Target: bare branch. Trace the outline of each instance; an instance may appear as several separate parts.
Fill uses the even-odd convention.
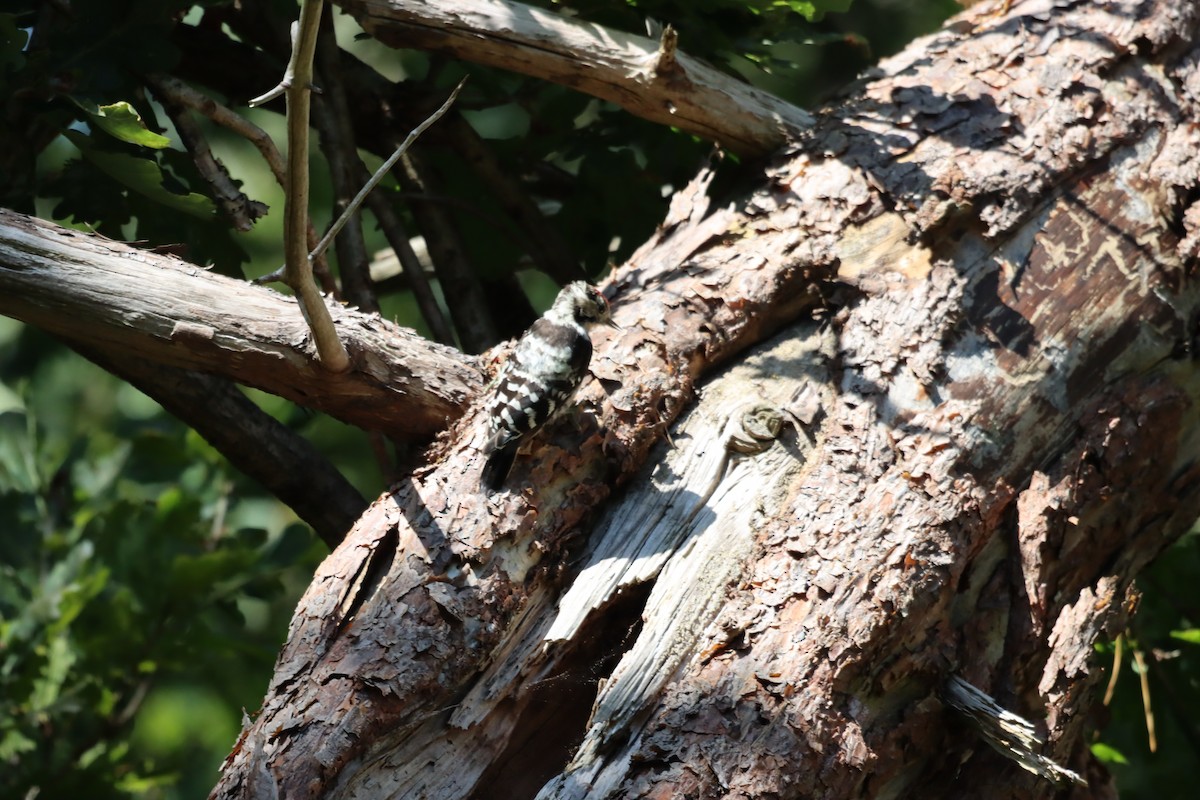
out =
[[[267,213],[266,204],[252,200],[238,188],[225,167],[213,154],[204,135],[184,104],[180,103],[169,92],[161,91],[153,78],[148,78],[151,87],[159,97],[172,121],[185,147],[190,154],[202,178],[209,184],[214,198],[221,209],[236,229],[243,232],[251,229],[257,220]]]
[[[286,180],[286,169],[284,159],[271,138],[263,129],[236,113],[213,98],[195,89],[183,81],[170,75],[156,74],[146,78],[156,93],[172,102],[193,109],[215,123],[237,134],[248,141],[259,151],[279,186],[283,187]]]
[[[196,111],[215,123],[243,137],[258,150],[281,188],[286,188],[286,169],[283,157],[268,134],[258,126],[181,80],[169,75],[159,74],[146,77],[156,94]],[[326,293],[337,296],[337,290],[324,255],[313,258],[313,269]],[[310,219],[306,229],[306,237],[310,250],[314,248],[318,240]]]
[[[87,358],[136,387],[198,433],[238,469],[291,508],[331,549],[336,547],[367,506],[366,500],[310,442],[263,411],[231,382],[226,379],[189,370],[168,367],[102,350],[66,339],[69,345]]]
[[[285,272],[286,282],[296,294],[305,320],[311,328],[320,362],[331,373],[341,373],[349,367],[350,361],[344,345],[339,339],[324,300],[314,281],[307,243],[303,233],[308,228],[309,179],[308,166],[309,144],[310,93],[313,71],[313,59],[323,4],[322,0],[302,0],[300,21],[293,26],[292,56],[283,83],[287,100],[288,156],[284,226]]]
[[[365,198],[391,170],[406,153],[419,136],[444,115],[454,102],[466,81],[465,77],[455,88],[443,104],[432,114],[409,133],[404,140],[372,176],[348,205],[342,214],[321,240],[314,251],[315,254],[322,253],[341,229],[348,218],[356,212]]]
[[[260,154],[281,188],[287,188],[287,169],[283,163],[283,156],[264,130],[220,103],[177,78],[163,74],[145,77],[156,94],[193,110],[251,143]],[[326,293],[337,296],[337,287],[329,270],[329,261],[323,256],[312,260],[312,269]],[[309,248],[317,247],[317,232],[309,221],[306,233]]]
[[[476,272],[470,264],[459,234],[449,213],[442,207],[418,197],[409,206],[422,231],[462,347],[466,352],[477,353],[495,344],[500,339],[486,298]],[[432,171],[417,154],[408,153],[401,159],[399,174],[401,184],[412,189],[419,195],[431,196],[438,194]]]
[[[475,360],[451,348],[438,345],[377,317],[338,306],[331,310],[354,356],[352,368],[335,376],[314,363],[309,331],[296,313],[296,301],[270,290],[214,274],[182,261],[0,209],[0,312],[66,338],[84,341],[104,351],[122,350],[145,361],[218,374],[325,412],[348,423],[400,439],[426,439],[459,415],[484,380]]]
[[[555,82],[615,103],[637,116],[695,134],[741,154],[763,154],[779,148],[787,139],[812,126],[812,117],[800,109],[722,73],[674,48],[674,39],[654,40],[571,19],[547,10],[500,0],[342,0],[339,4],[353,15],[368,33],[389,45],[450,54],[466,61],[492,66]]]

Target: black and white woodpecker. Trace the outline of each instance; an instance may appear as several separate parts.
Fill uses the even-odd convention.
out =
[[[617,327],[612,321],[608,302],[596,288],[581,280],[563,287],[550,308],[521,337],[496,379],[493,393],[487,402],[489,437],[482,449],[488,460],[482,474],[482,483],[489,490],[498,490],[506,478],[520,445],[559,410],[581,382],[589,366],[593,348],[588,331],[591,324],[602,323]]]

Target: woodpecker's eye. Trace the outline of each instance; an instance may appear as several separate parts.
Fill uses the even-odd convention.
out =
[[[608,302],[604,295],[594,288],[589,289],[591,304],[589,311],[591,319],[601,319],[607,316],[610,311]]]

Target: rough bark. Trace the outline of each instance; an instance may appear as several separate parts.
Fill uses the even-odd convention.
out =
[[[1124,624],[1132,577],[1200,514],[1195,318],[1200,309],[1193,249],[1200,80],[1196,3],[1017,3],[1004,12],[985,4],[885,63],[764,174],[761,188],[718,208],[705,195],[707,175],[679,195],[659,233],[610,279],[620,333],[602,338],[576,412],[540,437],[535,458],[519,460],[506,494],[479,493],[478,414],[463,419],[430,465],[379,499],[321,568],[298,608],[263,707],[232,753],[213,797],[673,797],[902,797],[1049,797],[1058,790],[981,746],[938,699],[938,689],[955,674],[990,692],[1009,708],[1045,721],[1049,755],[1092,778],[1070,796],[1099,798],[1111,789],[1086,749],[1096,677],[1092,643]],[[781,408],[789,423],[766,453],[724,457],[726,424],[758,396]],[[694,382],[784,325],[780,338],[715,381],[667,444],[662,434],[694,395]],[[818,323],[804,322],[816,305],[829,308]]]
[[[497,0],[344,0],[338,3],[355,17],[367,32],[386,44],[449,54],[466,61],[494,66],[562,84],[614,103],[636,116],[681,129],[745,155],[760,155],[771,152],[812,122],[805,111],[737,80],[678,50],[676,32],[667,30],[659,41],[596,25],[522,3]]]
[[[330,310],[352,358],[351,370],[336,375],[327,371],[315,360],[311,337],[294,300],[270,290],[214,274],[186,262],[0,209],[0,312],[96,350],[121,353],[123,359],[143,359],[149,362],[220,375],[321,411],[349,423],[401,439],[429,439],[462,412],[472,394],[482,386],[483,378],[478,362],[454,349],[437,345],[375,316],[332,305]]]
[[[898,797],[1046,797],[1058,790],[981,746],[938,697],[955,674],[988,691],[1011,709],[1045,721],[1048,754],[1092,779],[1072,797],[1105,797],[1108,780],[1086,751],[1097,675],[1092,643],[1124,624],[1133,575],[1200,515],[1196,352],[1200,86],[1197,2],[984,4],[883,64],[764,172],[758,188],[729,202],[707,197],[708,172],[674,199],[669,219],[607,286],[624,332],[603,334],[576,412],[548,429],[511,475],[512,493],[479,493],[478,413],[460,420],[427,466],[376,501],[320,569],[298,608],[263,707],[229,758],[214,797]],[[314,362],[294,303],[146,252],[0,211],[0,311],[129,357],[222,374],[391,434],[428,435],[458,413],[481,377],[472,360],[413,340],[377,320],[334,309],[357,361],[351,373],[329,377]],[[746,402],[781,410],[779,438],[757,453],[730,452]]]

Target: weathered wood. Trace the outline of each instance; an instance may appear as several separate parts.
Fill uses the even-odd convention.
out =
[[[403,439],[432,437],[463,411],[470,396],[484,383],[478,361],[374,316],[342,307],[329,308],[353,359],[350,371],[331,374],[316,361],[308,329],[294,300],[273,291],[221,276],[180,260],[0,209],[0,312],[95,349],[119,352],[124,357],[221,375],[327,413],[346,422]]]
[[[772,168],[759,190],[713,210],[699,182],[681,195],[665,225],[611,280],[620,332],[601,341],[578,411],[541,436],[534,458],[519,460],[510,483],[528,488],[487,498],[478,491],[477,414],[463,419],[431,465],[379,500],[323,566],[299,606],[262,711],[231,756],[214,796],[505,797],[583,797],[902,797],[1047,797],[1056,791],[966,735],[937,697],[944,681],[957,674],[1026,716],[1046,716],[1048,755],[1088,776],[1094,786],[1073,796],[1103,796],[1106,780],[1087,752],[1095,638],[1123,626],[1132,575],[1200,515],[1200,421],[1193,321],[1200,310],[1194,253],[1178,248],[1195,240],[1200,81],[1196,2],[982,5],[886,63]],[[625,571],[585,599],[569,625],[552,628],[564,582],[583,566],[570,557],[594,509],[608,501],[605,523],[586,534],[589,552],[621,552],[642,495],[609,499],[613,477],[645,488],[661,462],[650,450],[691,397],[694,381],[816,303],[832,306],[828,377],[798,376],[818,385],[817,445],[740,526],[735,568],[703,587],[714,605],[691,603],[686,637],[669,631],[674,594],[699,588],[688,563],[741,514],[735,493],[713,494],[695,520],[694,544],[658,537],[668,556]],[[711,472],[680,459],[687,487],[707,487]]]
[[[445,53],[466,61],[488,65],[559,83],[612,102],[641,118],[679,128],[747,156],[769,154],[813,121],[805,111],[735,79],[678,50],[674,31],[657,40],[580,21],[546,9],[506,0],[341,0],[340,4],[374,37],[393,46]]]

